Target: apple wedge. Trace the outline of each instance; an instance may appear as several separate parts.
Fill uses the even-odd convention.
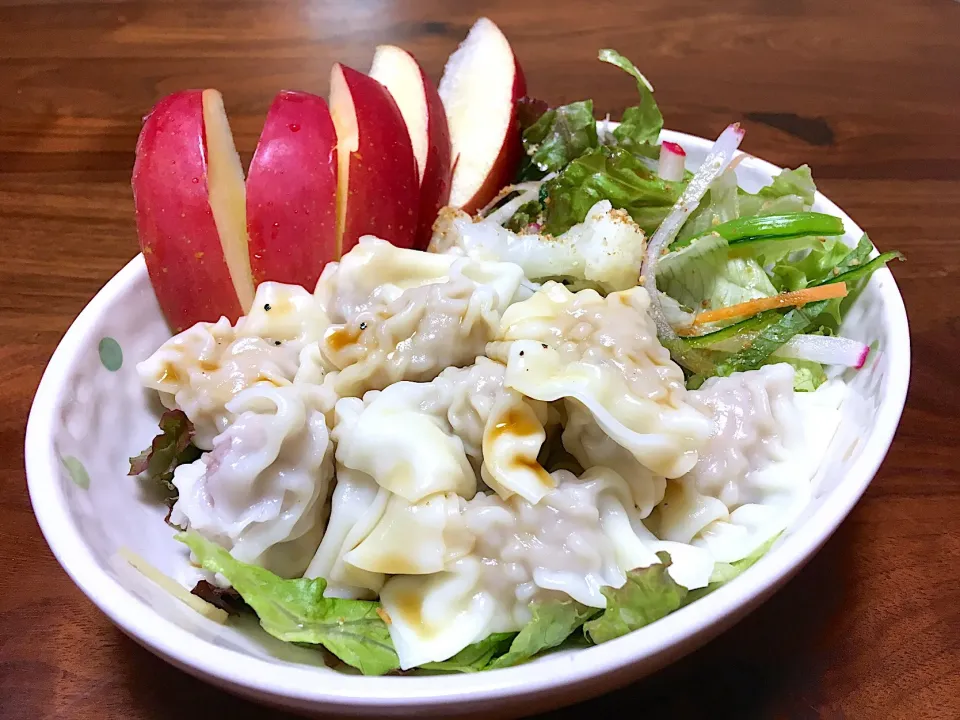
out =
[[[330,109],[338,140],[337,257],[349,251],[363,234],[371,234],[400,247],[413,248],[417,225],[419,186],[417,169],[409,134],[398,106],[384,86],[375,80],[351,68],[336,63],[331,71],[330,92]]]
[[[220,93],[214,89],[180,91],[162,99],[145,119],[138,141],[132,181],[138,235],[152,283],[163,313],[174,330],[179,332],[200,321],[215,321],[224,315],[234,321],[251,306],[253,295],[245,217],[245,193],[242,166],[236,152]]]
[[[258,145],[250,165],[246,186],[246,205],[250,260],[254,283],[272,281],[300,285],[312,292],[326,263],[337,258],[336,198],[337,188],[337,137],[327,104],[323,98],[304,92],[282,91],[275,98],[268,112]]]
[[[396,102],[406,124],[419,174],[419,209],[415,248],[425,250],[432,234],[432,227],[440,209],[448,203],[451,181],[451,143],[445,110],[436,87],[410,53],[396,46],[382,45],[376,49],[369,75],[386,87]]]
[[[519,64],[506,38],[497,26],[487,18],[480,18],[472,27],[466,38],[448,60],[438,89],[446,111],[451,139],[454,166],[449,204],[471,214],[486,205],[502,187],[513,180],[523,153],[517,117],[517,101],[526,94],[525,80]]]

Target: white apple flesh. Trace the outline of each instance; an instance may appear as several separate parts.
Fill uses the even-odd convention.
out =
[[[454,169],[449,204],[472,214],[490,201],[502,187],[512,181],[522,156],[522,148],[517,118],[517,101],[526,94],[525,80],[519,64],[506,38],[497,26],[489,19],[481,18],[472,27],[466,38],[448,60],[439,87],[439,94],[446,110],[452,145]]]

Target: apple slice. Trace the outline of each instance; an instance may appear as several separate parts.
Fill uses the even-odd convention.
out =
[[[527,93],[524,76],[506,38],[497,26],[487,18],[480,18],[472,27],[466,38],[448,60],[439,87],[439,94],[446,110],[451,138],[454,167],[449,203],[471,214],[486,205],[502,187],[513,180],[523,153],[517,118],[517,101]]]
[[[330,91],[330,109],[338,140],[337,251],[338,258],[350,250],[363,234],[371,234],[400,247],[410,248],[414,245],[419,195],[418,175],[410,138],[400,111],[390,94],[379,82],[351,68],[335,63],[331,72]]]
[[[336,202],[337,182],[337,137],[325,99],[305,92],[282,91],[275,98],[268,112],[256,151],[251,162],[246,185],[246,203],[250,261],[255,284],[271,281],[300,285],[312,292],[326,263],[337,258]]]
[[[397,46],[383,45],[377,47],[369,75],[386,87],[396,102],[405,122],[418,168],[420,189],[418,223],[414,248],[425,250],[432,234],[432,227],[440,209],[448,203],[451,181],[451,142],[445,111],[437,89],[411,54]]]
[[[132,185],[140,244],[158,301],[170,325],[178,332],[200,321],[214,321],[225,315],[233,322],[251,306],[253,295],[245,217],[245,195],[243,174],[219,91],[209,89],[180,91],[162,99],[145,119],[137,144]]]

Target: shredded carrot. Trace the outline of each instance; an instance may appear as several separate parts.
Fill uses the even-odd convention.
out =
[[[761,298],[734,305],[700,313],[693,320],[693,324],[702,324],[740,317],[751,316],[764,311],[784,307],[801,306],[811,302],[836,298],[845,297],[848,291],[845,282],[840,282],[779,294],[771,297]]]

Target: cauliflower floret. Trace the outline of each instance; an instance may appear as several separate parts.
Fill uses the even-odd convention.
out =
[[[637,285],[646,242],[643,232],[624,210],[613,209],[609,200],[601,200],[591,208],[584,221],[557,237],[532,233],[515,233],[488,219],[475,220],[462,211],[444,209],[435,224],[430,250],[434,252],[465,255],[478,260],[510,261],[519,265],[528,279],[539,282],[551,279],[563,279],[575,287],[592,287],[608,292],[628,289]]]

